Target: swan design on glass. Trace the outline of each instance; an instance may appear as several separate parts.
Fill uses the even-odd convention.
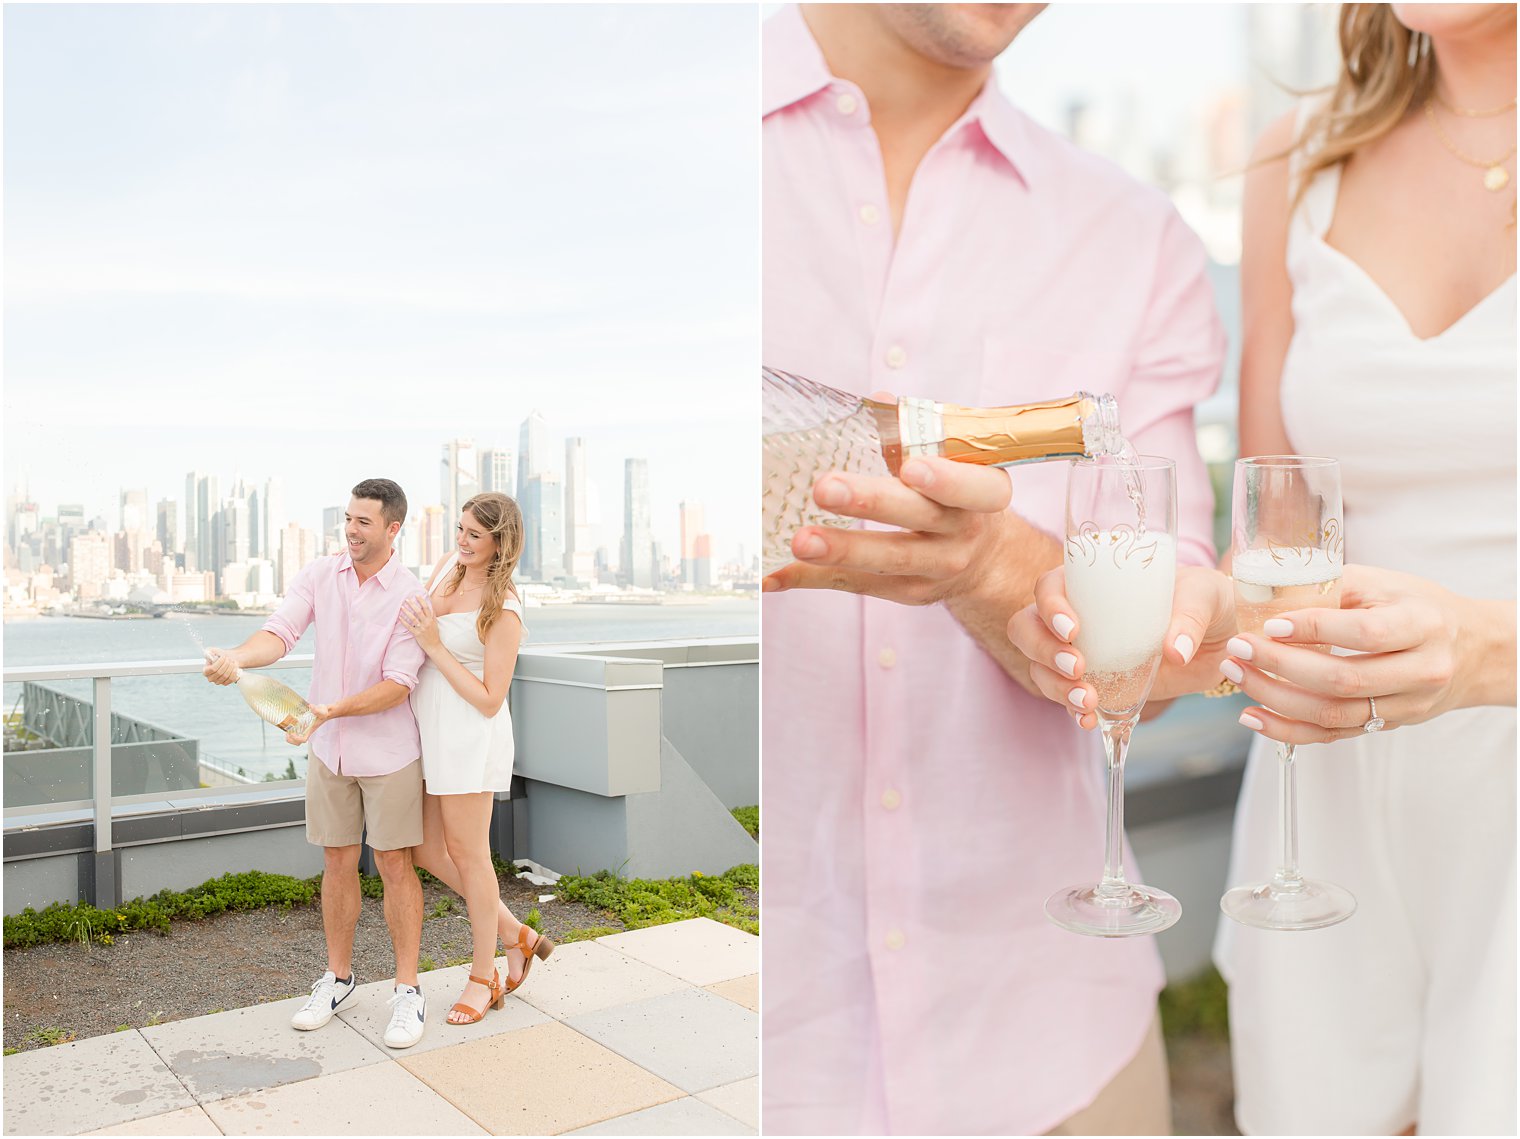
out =
[[[1153,534],[1138,530],[1132,526],[1121,524],[1105,530],[1093,522],[1084,522],[1067,540],[1067,549],[1072,558],[1083,562],[1090,567],[1095,565],[1100,554],[1105,548],[1111,552],[1114,566],[1121,569],[1133,560],[1138,568],[1149,568],[1157,554],[1158,544]]]
[[[1332,563],[1340,563],[1343,558],[1343,540],[1340,521],[1335,518],[1325,519],[1322,527],[1306,529],[1303,533],[1280,542],[1270,538],[1266,539],[1265,548],[1271,558],[1278,566],[1297,565],[1308,565],[1312,561],[1322,561],[1327,557]]]

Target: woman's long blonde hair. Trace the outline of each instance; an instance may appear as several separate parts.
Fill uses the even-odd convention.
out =
[[[512,579],[523,552],[524,530],[522,515],[517,504],[512,498],[498,492],[487,492],[473,497],[464,504],[461,510],[470,512],[482,529],[487,530],[496,542],[496,550],[487,572],[476,627],[480,642],[485,645],[488,632],[502,611],[505,597],[516,594]],[[463,581],[466,568],[458,564],[444,588],[445,595],[454,593]]]
[[[1435,60],[1428,34],[1410,31],[1398,21],[1390,4],[1354,4],[1342,4],[1339,15],[1339,40],[1343,65],[1332,95],[1316,113],[1310,115],[1290,151],[1303,151],[1303,159],[1294,193],[1295,208],[1318,173],[1344,163],[1358,150],[1389,133],[1400,122],[1412,105],[1422,102],[1434,92]]]

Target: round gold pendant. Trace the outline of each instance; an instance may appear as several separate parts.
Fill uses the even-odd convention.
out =
[[[1508,173],[1502,166],[1495,165],[1487,169],[1484,175],[1483,184],[1487,190],[1496,192],[1505,188],[1510,180]]]

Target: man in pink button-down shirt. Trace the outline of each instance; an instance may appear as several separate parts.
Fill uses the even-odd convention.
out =
[[[798,560],[766,580],[763,619],[765,877],[763,1129],[765,1133],[1170,1133],[1165,1068],[1155,1021],[1162,971],[1152,938],[1106,941],[1072,935],[1046,922],[1042,902],[1057,887],[1094,878],[1102,860],[1101,754],[1061,708],[1030,693],[1029,663],[1007,639],[1008,619],[1029,604],[1035,579],[1061,561],[1065,463],[987,470],[935,460],[906,463],[900,480],[828,475],[814,487],[821,506],[868,520],[865,529],[803,528],[792,542]],[[784,9],[766,24],[763,41],[763,201],[764,363],[863,395],[880,390],[969,405],[1013,405],[1086,390],[1116,395],[1125,432],[1139,450],[1176,459],[1179,485],[1179,562],[1212,566],[1212,494],[1194,442],[1192,408],[1216,386],[1225,348],[1200,245],[1163,196],[1037,125],[1007,102],[990,80],[992,63],[1040,5],[810,5]]]
[[[345,521],[346,552],[307,564],[287,587],[286,598],[263,628],[234,650],[211,650],[205,672],[214,683],[233,684],[240,668],[257,668],[282,658],[314,623],[316,640],[309,701],[318,719],[309,734],[287,734],[291,744],[309,742],[306,809],[308,842],[324,847],[322,898],[329,967],[291,1023],[298,1029],[313,1030],[327,1023],[358,985],[351,968],[353,939],[362,904],[357,871],[364,838],[368,840],[384,884],[385,914],[396,957],[394,1012],[384,1038],[390,1047],[408,1047],[421,1038],[426,1009],[417,978],[423,898],[410,850],[423,842],[420,738],[408,699],[426,654],[398,620],[402,603],[425,592],[414,574],[402,567],[392,545],[406,515],[406,496],[393,480],[369,479],[354,486]]]

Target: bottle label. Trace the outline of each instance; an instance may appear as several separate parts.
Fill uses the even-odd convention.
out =
[[[288,731],[295,727],[297,722],[297,717],[293,715],[287,715],[276,725],[279,730]]]
[[[915,457],[935,457],[942,454],[944,437],[943,405],[935,401],[925,399],[906,397],[899,401],[899,427],[901,439],[903,460]]]

